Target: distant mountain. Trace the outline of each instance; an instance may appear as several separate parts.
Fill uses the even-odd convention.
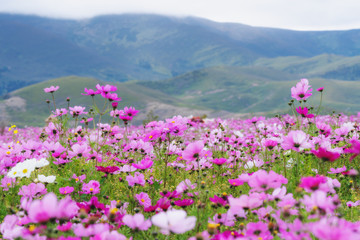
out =
[[[330,78],[353,81],[359,79],[360,71],[358,55],[360,55],[360,30],[340,31],[296,31],[267,28],[252,27],[240,24],[228,23],[220,23],[198,18],[179,18],[154,15],[132,14],[102,16],[78,21],[52,19],[22,15],[0,14],[0,95],[31,84],[54,78],[72,75],[97,78],[105,81],[120,82],[132,80],[161,80],[179,76],[188,72],[219,66],[261,66],[296,75],[308,74],[312,77]]]

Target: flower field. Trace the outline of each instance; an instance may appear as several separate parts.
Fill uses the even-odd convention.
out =
[[[360,116],[347,116],[342,114],[320,115],[321,106],[307,106],[307,99],[314,94],[326,94],[326,87],[313,91],[307,79],[302,79],[291,90],[292,99],[288,102],[293,114],[271,118],[255,117],[248,119],[203,119],[199,117],[190,118],[178,116],[162,121],[149,121],[142,126],[133,126],[131,122],[138,112],[134,107],[121,107],[121,98],[116,93],[116,87],[108,85],[83,90],[93,107],[71,106],[70,99],[67,106],[56,106],[56,92],[63,90],[53,86],[44,89],[52,100],[48,100],[49,110],[52,114],[44,128],[31,128],[20,129],[10,125],[0,137],[0,174],[1,185],[0,232],[3,239],[188,239],[196,240],[217,239],[252,239],[256,240],[277,239],[360,239],[359,207],[360,203],[359,160],[360,148]],[[103,104],[98,105],[94,96],[103,99]],[[105,123],[106,117],[112,121]]]

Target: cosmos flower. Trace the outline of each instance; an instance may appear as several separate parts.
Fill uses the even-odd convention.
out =
[[[170,234],[170,232],[178,234],[181,234],[193,229],[195,227],[196,221],[196,217],[194,216],[187,217],[186,211],[182,210],[178,210],[172,209],[174,210],[169,210],[166,212],[162,212],[155,215],[151,218],[152,224],[160,228],[160,231],[164,234]]]
[[[296,86],[291,88],[291,94],[292,98],[294,98],[299,101],[301,100],[305,100],[311,96],[312,94],[312,89],[307,79],[301,79],[301,81],[296,84]]]
[[[138,213],[134,215],[125,215],[123,218],[123,220],[124,224],[132,229],[137,230],[137,229],[140,230],[144,231],[148,230],[151,226],[152,225],[150,220],[145,220],[144,215],[140,213]]]
[[[44,88],[44,92],[47,93],[52,93],[58,90],[59,88],[59,86],[54,87],[56,86],[52,86],[48,88]]]

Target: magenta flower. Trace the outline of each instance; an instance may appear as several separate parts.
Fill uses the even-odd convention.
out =
[[[309,148],[310,146],[308,136],[307,134],[300,130],[296,130],[294,131],[290,131],[287,136],[283,137],[283,141],[282,146],[284,150],[288,150],[291,149],[298,152],[306,148]]]
[[[44,92],[48,93],[52,93],[58,90],[59,88],[59,86],[54,87],[56,86],[52,86],[48,88],[44,88]]]
[[[197,142],[190,143],[182,153],[182,155],[183,159],[184,159],[190,162],[190,161],[194,161],[198,160],[202,157],[203,157],[204,144],[203,141],[195,141]]]
[[[194,200],[190,199],[181,199],[183,200],[178,200],[174,201],[174,205],[181,207],[184,207],[192,205],[194,202]]]
[[[311,96],[312,94],[312,89],[307,79],[301,79],[301,81],[296,84],[296,86],[291,88],[291,94],[292,98],[294,98],[299,101],[301,100],[305,100]]]
[[[321,147],[317,150],[311,150],[312,153],[317,157],[322,160],[326,162],[333,162],[338,159],[341,155],[339,153],[335,152],[328,151],[328,150]]]
[[[270,150],[271,150],[278,145],[278,142],[272,139],[264,139],[262,142],[262,143],[264,146],[265,147]]]
[[[60,195],[61,194],[70,194],[74,191],[74,187],[68,186],[64,187],[59,188]]]
[[[143,192],[139,193],[141,194],[136,194],[136,198],[141,206],[145,207],[146,208],[150,206],[151,206],[151,200],[148,194]]]
[[[100,193],[100,183],[98,181],[94,180],[90,180],[89,183],[86,184],[86,183],[83,184],[82,191],[86,194],[92,194],[94,195]]]
[[[355,139],[353,139],[349,142],[351,143],[351,147],[348,148],[344,150],[345,153],[349,153],[354,154],[350,157],[349,161],[351,162],[354,158],[360,154],[360,141]]]
[[[209,197],[209,200],[214,203],[218,205],[219,206],[224,206],[228,203],[227,198],[225,201],[225,199],[220,197],[216,195],[215,194],[213,198]]]
[[[119,170],[120,168],[117,166],[109,166],[105,167],[101,166],[95,166],[96,170],[101,172],[108,173],[113,173]]]
[[[220,166],[225,163],[226,163],[227,159],[225,158],[216,158],[212,160],[213,163],[219,166]]]
[[[143,215],[144,214],[138,213],[133,216],[131,215],[125,215],[123,218],[123,220],[124,224],[132,229],[136,230],[140,230],[144,231],[148,230],[151,226],[152,225],[150,220],[145,220],[145,219]]]
[[[152,224],[160,228],[160,231],[164,234],[170,234],[170,232],[178,234],[181,234],[193,229],[195,227],[196,221],[196,217],[192,216],[188,217],[187,216],[186,212],[183,210],[169,210],[166,212],[162,212],[155,215],[151,218]]]
[[[86,88],[84,89],[85,93],[80,93],[83,95],[93,96],[97,95],[101,93],[99,90],[94,91],[93,89],[88,89]]]
[[[315,191],[315,190],[319,189],[320,184],[326,183],[327,181],[326,177],[319,175],[315,177],[310,176],[306,177],[302,177],[300,182],[299,186],[303,188],[311,191]]]
[[[324,88],[325,87],[321,87],[316,90],[319,92],[323,92]]]
[[[296,110],[302,117],[307,118],[312,118],[315,116],[312,114],[308,114],[308,108],[304,107],[303,109],[300,105],[297,109],[296,107]]]
[[[229,182],[231,186],[239,186],[244,184],[244,182],[239,179],[228,179],[228,183]]]

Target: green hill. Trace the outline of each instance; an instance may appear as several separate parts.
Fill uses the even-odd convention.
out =
[[[141,84],[154,89],[160,89],[165,93],[181,99],[187,103],[214,109],[215,110],[225,110],[230,112],[243,113],[252,113],[287,112],[289,109],[287,102],[291,99],[291,94],[290,90],[300,79],[295,75],[268,68],[260,67],[215,67],[194,71],[165,81],[149,82],[142,82]],[[313,96],[308,103],[317,106],[320,99],[320,94],[315,90],[320,87],[325,87],[324,98],[324,107],[329,110],[335,110],[339,112],[356,113],[360,106],[359,102],[360,98],[358,92],[360,89],[360,82],[348,82],[334,79],[314,78],[308,78],[313,88]]]
[[[84,96],[80,94],[84,92],[84,87],[95,89],[95,84],[110,84],[107,82],[103,82],[96,79],[71,76],[46,81],[29,86],[23,88],[10,93],[5,100],[0,101],[0,106],[5,106],[6,115],[7,122],[21,126],[29,125],[32,126],[44,126],[46,118],[51,115],[46,100],[51,100],[50,107],[53,111],[53,106],[51,94],[43,92],[43,89],[50,86],[60,86],[60,89],[54,93],[57,108],[67,107],[66,97],[70,97],[70,107],[78,105],[85,106],[87,111],[92,105],[92,100],[90,96]],[[128,82],[124,83],[109,83],[118,86],[117,94],[123,99],[119,103],[119,109],[128,106],[133,106],[137,109],[141,110],[138,117],[135,118],[134,124],[141,124],[143,120],[147,118],[147,114],[151,111],[156,116],[162,118],[171,117],[178,114],[212,114],[213,110],[202,107],[196,106],[190,103],[185,102],[178,98],[166,94],[154,89],[151,89],[133,82]],[[98,106],[102,106],[104,102],[100,96],[95,97]]]

